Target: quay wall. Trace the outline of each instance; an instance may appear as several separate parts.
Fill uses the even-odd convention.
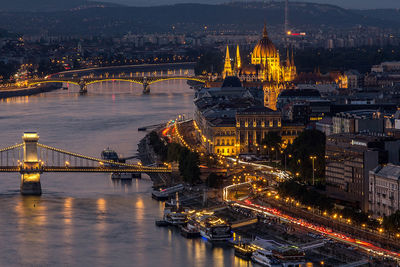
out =
[[[13,89],[1,90],[0,88],[0,99],[8,98],[12,97],[25,96],[33,95],[52,91],[60,88],[59,86],[50,85],[45,86],[28,88],[23,88]]]

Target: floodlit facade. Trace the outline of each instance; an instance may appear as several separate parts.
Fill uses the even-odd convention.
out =
[[[377,218],[381,218],[385,216],[388,216],[400,209],[400,165],[389,164],[385,166],[380,166],[369,172],[369,212],[373,217]]]
[[[246,65],[242,63],[239,46],[236,47],[236,56],[234,65],[232,68],[229,47],[226,48],[226,53],[224,69],[222,73],[224,78],[227,76],[233,75],[239,77],[241,81],[247,81],[251,82],[258,81],[262,85],[264,93],[264,105],[276,111],[276,103],[279,93],[284,89],[292,86],[288,85],[297,77],[297,70],[295,65],[292,50],[292,56],[287,50],[286,63],[282,64],[279,52],[273,43],[269,38],[266,26],[264,26],[262,38],[254,48],[251,54],[251,63]]]

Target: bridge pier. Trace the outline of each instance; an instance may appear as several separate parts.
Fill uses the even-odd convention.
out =
[[[150,92],[150,87],[146,76],[145,78],[144,76],[143,81],[143,94],[149,94]]]
[[[82,95],[87,93],[87,85],[85,83],[81,83],[80,85],[80,89],[79,93]]]
[[[42,193],[41,187],[40,178],[42,167],[39,161],[38,156],[38,152],[37,145],[39,138],[38,134],[35,132],[25,132],[22,138],[23,140],[23,150],[24,148],[23,157],[23,161],[22,165],[20,169],[21,175],[21,180],[20,193],[23,195],[41,195]]]
[[[148,83],[143,83],[143,94],[149,94],[150,92],[150,87]]]
[[[42,194],[40,178],[40,173],[36,173],[34,174],[29,174],[29,176],[26,174],[22,174],[21,177],[21,182],[20,191],[21,195],[40,195]]]

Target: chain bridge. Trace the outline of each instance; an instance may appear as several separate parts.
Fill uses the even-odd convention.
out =
[[[80,93],[87,93],[87,86],[91,84],[99,83],[104,82],[112,82],[116,81],[129,82],[142,85],[143,87],[143,93],[146,94],[150,93],[150,85],[156,83],[164,81],[173,80],[189,80],[198,82],[206,84],[209,78],[204,76],[165,76],[145,77],[123,76],[119,75],[115,77],[104,76],[102,75],[98,77],[73,77],[69,78],[63,77],[52,78],[42,79],[35,79],[28,81],[28,86],[32,86],[40,84],[49,83],[61,83],[74,84],[80,86]]]
[[[151,167],[134,164],[120,163],[113,161],[106,160],[71,152],[39,143],[39,135],[35,132],[25,132],[22,137],[22,143],[0,149],[0,172],[19,172],[21,175],[21,183],[20,190],[22,195],[40,195],[41,191],[40,174],[47,172],[87,172],[108,173],[112,172],[135,173],[170,173],[171,169],[164,167]]]

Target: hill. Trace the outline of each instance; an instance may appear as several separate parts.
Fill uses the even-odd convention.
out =
[[[0,12],[49,12],[82,8],[86,8],[103,6],[108,7],[118,6],[120,5],[109,3],[103,3],[85,0],[11,0],[13,1],[7,0],[1,2],[0,8]]]
[[[50,34],[63,35],[100,35],[112,35],[124,33],[130,31],[134,33],[169,32],[174,27],[176,32],[188,32],[201,30],[205,25],[214,30],[258,30],[265,20],[270,27],[281,26],[283,22],[284,5],[280,2],[269,2],[265,3],[253,2],[251,3],[240,3],[217,5],[193,4],[182,4],[152,7],[123,7],[119,6],[111,7],[76,8],[68,10],[32,12],[0,12],[0,24],[4,28],[16,32],[33,34],[46,32]],[[361,25],[388,28],[396,28],[400,26],[400,20],[385,16],[386,12],[394,12],[382,10],[380,15],[372,15],[367,11],[357,11],[344,9],[336,6],[330,5],[307,3],[290,3],[290,24],[303,29],[311,27],[319,28],[330,27],[343,28]],[[73,0],[70,4],[74,2],[78,5],[79,0]],[[42,1],[52,1],[50,0],[38,0]]]

